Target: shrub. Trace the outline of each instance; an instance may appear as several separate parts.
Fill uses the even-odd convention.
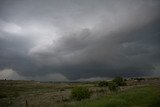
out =
[[[146,79],[142,78],[136,78],[133,80],[137,80],[139,82]]]
[[[90,94],[91,94],[88,88],[87,87],[77,86],[79,87],[74,87],[71,92],[71,98],[75,99],[73,100],[78,100],[79,101],[83,99],[90,98]]]
[[[65,89],[63,88],[61,88],[60,91],[65,91]]]
[[[126,84],[123,78],[121,77],[117,77],[112,81],[114,82],[119,86],[125,86]]]
[[[108,87],[110,91],[118,91],[118,85],[114,82],[109,82]]]
[[[108,86],[108,82],[106,81],[100,81],[98,84],[99,87],[103,87]]]
[[[0,100],[2,98],[6,98],[8,96],[4,93],[0,93]]]
[[[13,94],[13,97],[18,97],[19,95],[19,94],[16,90]]]

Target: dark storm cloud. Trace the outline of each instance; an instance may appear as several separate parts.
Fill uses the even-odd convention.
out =
[[[149,24],[150,25],[144,26],[140,30],[136,30],[128,32],[119,33],[101,37],[96,41],[92,43],[89,43],[89,44],[79,56],[75,55],[76,56],[72,58],[77,60],[80,61],[77,66],[75,63],[77,62],[75,62],[70,66],[74,66],[73,68],[68,66],[68,70],[69,69],[67,73],[71,71],[70,75],[76,75],[78,79],[78,77],[85,78],[83,77],[89,78],[87,77],[98,75],[102,77],[108,77],[106,76],[112,77],[120,75],[123,76],[140,76],[149,75],[153,74],[154,68],[154,66],[159,65],[159,61],[160,57],[159,56],[160,52],[159,50],[160,46],[159,42],[160,38],[159,31],[160,25],[159,27],[159,22],[155,22],[153,25]],[[127,36],[129,35],[130,37]]]
[[[86,0],[88,1],[70,0],[63,1],[55,0],[49,0],[45,1],[41,0],[1,0],[0,7],[0,67],[2,74],[5,72],[18,72],[13,74],[17,75],[21,75],[30,79],[37,77],[38,80],[45,75],[46,78],[49,78],[59,76],[62,80],[87,78],[100,77],[108,78],[116,76],[123,76],[127,77],[132,76],[149,76],[153,75],[155,71],[159,73],[160,59],[160,16],[159,12],[160,8],[160,2],[157,0],[134,0],[136,1],[130,0]],[[13,69],[7,71],[3,69]],[[41,80],[49,80],[44,78]]]

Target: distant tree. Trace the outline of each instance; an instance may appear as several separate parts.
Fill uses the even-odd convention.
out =
[[[79,87],[74,87],[71,92],[71,98],[79,101],[83,99],[90,98],[90,94],[91,94],[88,88],[87,87],[77,86]]]
[[[110,91],[115,91],[113,92],[118,91],[118,84],[116,84],[116,83],[112,81],[108,83],[108,87]]]
[[[126,83],[122,77],[116,77],[113,79],[113,83],[114,82],[119,86],[125,86],[126,84]]]
[[[103,87],[108,86],[108,82],[106,81],[100,81],[98,84],[99,87]]]
[[[135,79],[139,82],[146,79],[142,78],[137,78]]]

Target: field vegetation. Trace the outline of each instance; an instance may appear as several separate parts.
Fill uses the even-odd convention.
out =
[[[40,82],[36,81],[4,80],[0,80],[0,107],[159,107],[160,105],[160,78],[134,78],[124,79],[120,77],[116,77],[115,79],[108,81],[85,82]]]

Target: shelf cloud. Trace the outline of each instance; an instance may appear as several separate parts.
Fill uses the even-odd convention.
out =
[[[55,81],[86,80],[98,80],[106,78],[112,78],[116,76],[132,77],[139,76],[160,76],[160,12],[159,14],[160,6],[160,1],[156,0],[81,0],[38,0],[1,0],[0,3],[0,79],[5,79],[1,76],[8,78],[6,76],[10,75],[10,79],[33,79],[45,81]]]

